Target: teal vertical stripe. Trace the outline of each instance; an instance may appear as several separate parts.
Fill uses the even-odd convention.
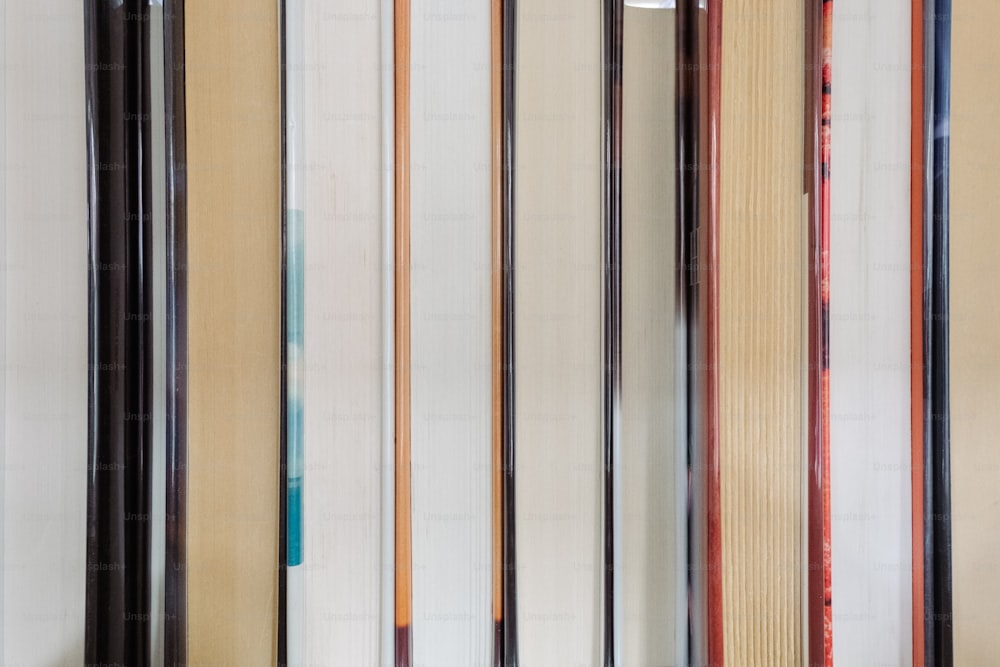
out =
[[[286,233],[287,253],[286,268],[287,402],[287,559],[289,567],[303,563],[303,547],[302,492],[304,463],[303,454],[303,390],[304,380],[303,341],[304,319],[304,266],[303,211],[290,208],[287,212]]]

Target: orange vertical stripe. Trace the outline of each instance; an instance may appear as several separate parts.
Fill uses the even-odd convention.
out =
[[[395,199],[395,471],[395,621],[397,629],[409,628],[412,614],[412,586],[411,555],[412,551],[410,451],[411,421],[410,387],[410,195],[409,151],[410,147],[410,13],[409,0],[394,0],[395,161],[394,181]],[[397,639],[396,665],[409,665],[409,648],[401,655]]]
[[[502,0],[491,0],[491,268],[491,319],[492,449],[492,603],[494,620],[499,623],[503,616],[502,473],[502,412],[503,402],[502,349],[503,316],[502,305],[502,217],[501,202],[502,174],[502,137],[501,130],[502,108]]]

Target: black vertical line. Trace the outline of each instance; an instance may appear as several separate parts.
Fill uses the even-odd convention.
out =
[[[933,581],[934,603],[933,609],[934,647],[934,667],[950,667],[953,663],[951,541],[949,358],[949,207],[951,16],[951,0],[936,0],[934,30],[934,114],[933,189],[932,322],[932,340],[931,351],[934,361],[932,373],[931,402],[933,467]]]
[[[934,508],[933,392],[932,388],[935,369],[935,360],[932,351],[934,336],[932,317],[934,307],[933,280],[933,260],[935,247],[933,229],[934,189],[934,108],[935,74],[935,0],[925,0],[924,7],[924,149],[924,194],[922,272],[923,314],[923,416],[924,428],[923,445],[924,473],[923,520],[924,525],[923,544],[924,576],[924,629],[925,663],[927,667],[933,666],[935,645],[934,636],[934,536],[935,524],[933,520]]]
[[[615,559],[615,532],[616,494],[614,469],[620,462],[616,460],[620,447],[619,409],[621,386],[621,173],[622,138],[621,132],[623,7],[623,0],[603,0],[603,75],[602,80],[603,114],[604,190],[603,213],[604,287],[603,300],[604,321],[603,344],[603,448],[604,470],[603,489],[604,605],[603,612],[604,646],[604,667],[615,667],[620,629],[616,627],[615,610],[618,597],[622,592],[615,589],[615,569],[622,566]]]
[[[516,84],[517,0],[503,0],[502,63],[502,147],[503,155],[502,210],[503,330],[502,335],[503,395],[502,418],[503,478],[503,629],[504,663],[506,667],[517,667],[519,660],[517,609],[517,570],[515,528],[516,524],[515,477],[516,447],[515,426],[515,186],[516,150]]]
[[[164,666],[179,667],[187,664],[186,574],[187,454],[187,210],[184,0],[166,0],[164,7],[164,76],[166,185],[166,393],[166,461],[164,621]]]
[[[281,169],[280,184],[281,211],[280,215],[281,257],[280,295],[280,381],[279,398],[280,404],[279,469],[279,515],[278,594],[277,665],[284,667],[287,663],[287,521],[287,323],[287,150],[287,127],[286,86],[287,82],[286,35],[286,0],[278,0],[279,26],[279,60],[280,150]]]
[[[152,386],[151,287],[151,180],[149,120],[149,7],[143,0],[120,2],[89,0],[85,5],[85,25],[89,219],[89,350],[88,515],[85,656],[86,662],[149,665],[150,621],[151,403]]]

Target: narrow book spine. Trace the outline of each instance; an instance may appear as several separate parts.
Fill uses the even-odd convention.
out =
[[[699,238],[702,255],[697,266],[702,286],[700,307],[704,324],[704,357],[702,361],[704,388],[702,411],[705,457],[705,488],[707,572],[706,590],[708,603],[707,632],[707,657],[709,666],[720,667],[724,664],[723,633],[723,606],[721,476],[719,410],[719,257],[721,145],[723,5],[722,0],[707,0],[707,99],[707,176],[705,185],[708,211]]]
[[[503,155],[503,0],[491,0],[491,67],[490,71],[491,97],[491,381],[492,541],[491,555],[493,638],[493,667],[503,667],[504,661],[503,637],[504,617],[504,592],[503,529],[504,523],[503,474],[504,347],[503,288]]]
[[[502,148],[501,237],[503,335],[502,346],[503,392],[502,438],[503,480],[503,635],[504,667],[517,667],[519,660],[517,613],[516,498],[515,368],[516,353],[515,338],[515,255],[516,187],[515,172],[517,141],[516,130],[517,0],[502,0],[502,49],[501,120]]]
[[[187,665],[187,553],[185,536],[187,521],[187,197],[187,159],[184,90],[184,0],[166,0],[163,15],[163,60],[167,70],[164,79],[166,170],[167,289],[166,346],[167,379],[166,402],[167,447],[166,484],[166,520],[164,594],[163,664],[169,667]]]
[[[164,56],[166,184],[166,387],[166,462],[164,624],[164,666],[177,667],[187,664],[186,544],[187,488],[187,233],[186,136],[184,21],[184,0],[166,0],[164,8]]]
[[[830,566],[829,469],[829,219],[831,96],[832,0],[817,0],[806,4],[805,46],[806,50],[805,87],[805,163],[804,180],[808,211],[808,358],[807,381],[808,391],[807,466],[807,545],[806,626],[808,659],[811,666],[818,667],[832,664],[832,619]]]
[[[394,69],[395,157],[394,162],[395,192],[395,481],[395,667],[409,667],[412,663],[412,638],[411,634],[412,592],[411,476],[410,471],[411,449],[410,360],[410,171],[410,5],[409,0],[394,0]]]
[[[953,661],[950,453],[949,348],[949,202],[951,45],[951,0],[936,0],[934,20],[935,35],[933,141],[933,216],[932,223],[933,245],[931,286],[932,300],[931,320],[928,324],[932,330],[931,354],[933,359],[931,390],[932,483],[933,569],[933,609],[934,649],[933,658],[935,667],[951,667]]]
[[[120,2],[89,0],[85,6],[87,136],[89,161],[90,307],[90,374],[89,463],[85,661],[89,663],[149,664],[150,570],[152,337],[151,332],[151,179],[149,123],[149,7],[139,0]]]
[[[820,218],[820,286],[821,308],[820,316],[821,410],[822,417],[821,438],[821,477],[823,604],[823,662],[826,667],[833,665],[832,567],[832,550],[830,450],[830,302],[831,263],[831,171],[833,9],[833,0],[823,0],[822,13],[822,99],[820,138],[821,199]]]
[[[676,305],[680,322],[679,329],[685,332],[682,355],[681,393],[686,396],[687,410],[685,416],[684,440],[677,444],[687,450],[688,486],[686,496],[688,509],[687,520],[688,529],[687,584],[691,598],[689,608],[689,663],[697,666],[706,660],[705,594],[703,582],[698,573],[705,571],[697,566],[699,526],[705,522],[696,515],[699,507],[695,492],[696,483],[692,475],[694,458],[698,444],[694,433],[697,407],[701,405],[694,393],[691,370],[693,338],[691,307],[691,244],[697,223],[698,205],[697,191],[699,126],[698,121],[699,91],[697,72],[699,63],[698,48],[698,16],[696,0],[678,0],[676,23],[677,96],[676,100],[677,198],[677,279],[678,289]]]
[[[722,543],[718,398],[718,257],[721,90],[722,2],[714,0],[702,6],[695,0],[677,0],[677,96],[678,224],[677,241],[679,290],[677,304],[685,333],[683,390],[687,397],[686,438],[680,446],[686,447],[689,473],[688,504],[688,583],[691,592],[689,654],[691,664],[719,667],[723,664]]]
[[[603,662],[606,667],[621,666],[621,636],[623,619],[622,536],[622,485],[621,438],[622,434],[621,381],[621,310],[622,212],[621,189],[622,129],[622,70],[623,0],[604,0],[603,29],[604,72],[603,85],[604,202],[603,218],[604,286],[603,386],[604,532],[604,607],[603,611],[604,651]]]

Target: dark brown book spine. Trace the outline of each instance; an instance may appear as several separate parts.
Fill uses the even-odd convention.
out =
[[[149,665],[150,613],[151,409],[152,350],[151,323],[151,202],[149,52],[149,7],[139,0],[120,2],[89,0],[85,6],[87,136],[89,163],[89,353],[88,514],[85,659],[87,663]]]
[[[186,581],[187,451],[187,330],[187,212],[184,0],[167,0],[164,5],[164,57],[166,176],[166,375],[166,463],[164,621],[164,666],[173,667],[187,665]]]

